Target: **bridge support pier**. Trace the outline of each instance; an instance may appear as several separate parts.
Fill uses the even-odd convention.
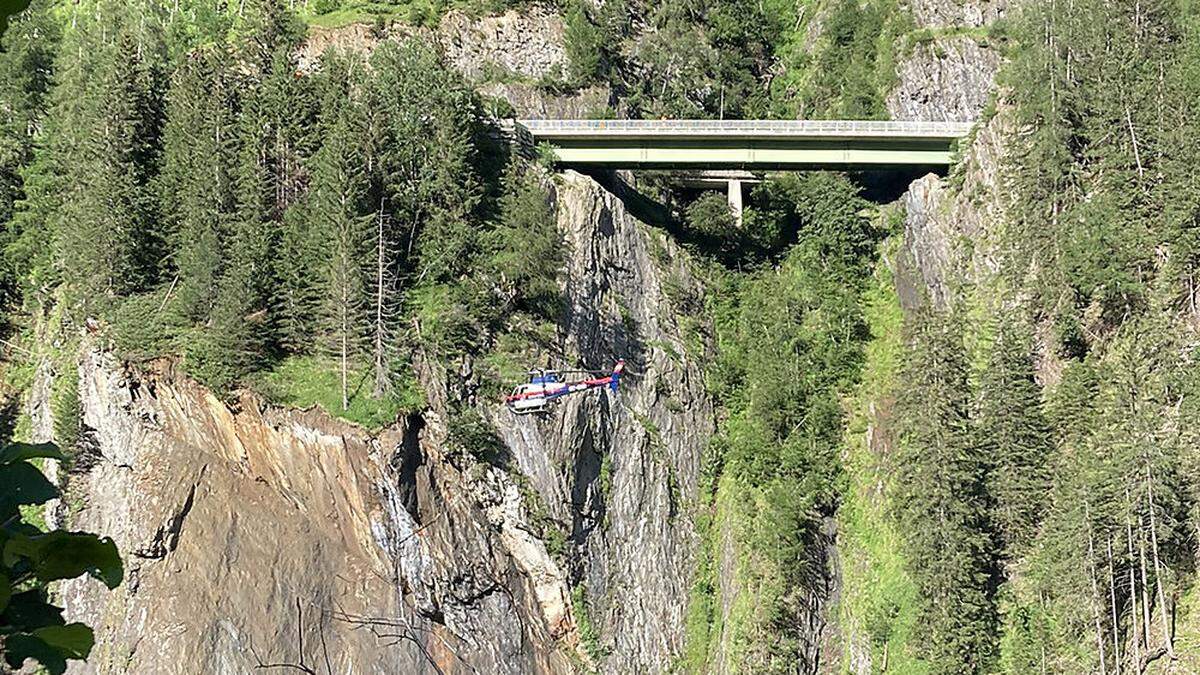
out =
[[[743,223],[743,205],[742,180],[732,179],[727,182],[727,194],[729,207],[734,218],[736,227],[740,229]]]

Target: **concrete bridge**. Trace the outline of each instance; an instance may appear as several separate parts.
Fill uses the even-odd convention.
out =
[[[973,123],[937,122],[758,120],[518,120],[518,133],[527,132],[534,143],[549,143],[562,166],[599,166],[615,168],[712,169],[860,169],[949,165],[958,140],[970,133]]]
[[[974,123],[897,121],[734,120],[517,120],[512,130],[522,143],[547,144],[553,149],[557,164],[566,168],[665,169],[707,173],[711,181],[726,173],[730,205],[740,220],[741,203],[741,182],[754,171],[779,170],[859,170],[901,168],[939,168],[951,164],[958,141],[969,133]]]

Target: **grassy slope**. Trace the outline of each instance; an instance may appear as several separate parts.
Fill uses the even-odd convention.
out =
[[[873,336],[866,349],[867,359],[858,393],[849,401],[850,415],[843,454],[847,482],[839,512],[839,553],[842,563],[841,624],[848,638],[853,636],[859,645],[870,646],[872,667],[879,673],[886,657],[887,673],[917,674],[927,672],[927,668],[914,654],[917,645],[914,636],[918,610],[917,589],[906,573],[900,547],[900,536],[887,513],[886,474],[882,459],[868,443],[868,436],[886,409],[900,367],[902,317],[890,270],[881,263],[875,274],[875,284],[866,292],[866,316]],[[849,671],[849,660],[842,667]]]
[[[401,412],[421,409],[424,404],[423,395],[414,380],[398,384],[393,395],[375,399],[370,396],[371,382],[367,371],[352,372],[348,380],[350,384],[349,406],[343,411],[341,404],[340,376],[335,364],[327,363],[312,357],[297,357],[286,358],[272,370],[262,375],[254,384],[253,388],[275,403],[301,408],[318,406],[330,414],[358,424],[368,429],[377,430],[390,425]]]
[[[340,0],[334,3],[325,3],[325,7],[315,0],[307,4],[309,9],[299,8],[302,16],[309,25],[321,28],[337,28],[356,23],[373,23],[379,20],[388,21],[396,20],[415,25],[431,26],[436,24],[447,10],[454,9],[463,10],[474,16],[501,13],[507,9],[523,3],[512,0]],[[318,12],[321,8],[329,11]]]

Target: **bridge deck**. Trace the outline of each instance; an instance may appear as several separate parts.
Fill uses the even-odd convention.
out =
[[[771,120],[519,120],[518,127],[535,141],[552,145],[561,164],[581,166],[692,168],[798,168],[871,167],[917,165],[944,165],[950,163],[957,140],[967,135],[974,124],[950,122]]]
[[[676,138],[769,139],[796,139],[817,140],[821,139],[952,140],[966,136],[974,124],[955,122],[805,120],[521,120],[518,122],[539,139],[653,139]]]

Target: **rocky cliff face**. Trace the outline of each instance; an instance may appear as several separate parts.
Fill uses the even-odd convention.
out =
[[[126,583],[110,595],[89,581],[74,581],[62,590],[69,613],[97,627],[99,648],[82,672],[249,672],[265,664],[292,664],[339,672],[563,672],[570,669],[573,626],[568,605],[552,594],[553,573],[537,567],[547,557],[513,543],[508,522],[519,517],[520,500],[507,492],[485,468],[467,476],[442,449],[423,418],[412,418],[376,438],[317,411],[270,410],[248,394],[231,407],[166,367],[154,372],[133,372],[99,351],[86,352],[79,370],[86,437],[84,454],[70,483],[74,525],[115,537],[127,566]]]
[[[989,34],[992,24],[1006,16],[1012,3],[1008,0],[909,0],[907,7],[916,28],[924,36],[901,55],[896,68],[897,85],[885,100],[889,115],[897,120],[976,121],[986,106],[1002,59]]]
[[[681,648],[695,544],[692,519],[701,455],[713,430],[713,411],[704,389],[699,361],[685,346],[664,289],[670,283],[688,294],[698,291],[675,247],[661,232],[650,231],[628,215],[620,201],[583,176],[568,172],[557,183],[558,222],[570,254],[565,272],[568,309],[561,331],[566,353],[594,368],[606,368],[617,358],[626,358],[632,375],[618,397],[573,397],[547,418],[514,418],[493,408],[493,419],[517,465],[547,504],[555,520],[569,525],[571,552],[568,562],[573,582],[586,601],[589,620],[598,630],[596,652],[608,655],[600,661],[605,672],[664,671]]]
[[[559,331],[567,358],[598,369],[623,356],[633,373],[619,395],[594,393],[569,399],[548,416],[515,418],[492,398],[476,396],[472,363],[450,370],[423,360],[416,365],[431,406],[376,436],[315,410],[275,410],[248,393],[229,405],[166,365],[133,370],[93,347],[83,353],[78,370],[84,433],[67,500],[72,525],[114,537],[127,563],[127,582],[111,594],[88,580],[70,582],[61,591],[70,615],[96,626],[99,647],[80,672],[250,672],[265,664],[307,665],[321,672],[414,672],[563,673],[599,667],[608,672],[665,671],[680,650],[694,547],[692,517],[700,455],[714,426],[698,368],[664,306],[664,284],[694,285],[664,237],[631,219],[617,200],[582,175],[566,174],[553,191],[560,227],[569,251],[563,282],[569,305]],[[473,407],[499,431],[503,456],[482,462],[453,443],[455,409]],[[567,532],[566,546],[548,546],[546,521]]]
[[[1012,0],[908,0],[905,4],[919,26],[933,28],[947,28],[959,26],[970,27],[979,27],[991,24],[1005,16],[1016,3]]]
[[[898,120],[975,121],[986,106],[1001,60],[1000,54],[996,50],[968,35],[958,35],[938,38],[915,46],[897,66],[898,86],[886,97],[886,105],[891,117]]]
[[[1003,223],[1005,199],[1002,175],[1007,143],[1014,132],[1011,111],[1002,106],[996,116],[980,126],[967,144],[952,185],[945,180],[931,174],[913,183],[904,197],[904,205],[907,213],[903,248],[895,263],[897,288],[903,307],[911,313],[926,302],[944,307],[953,293],[959,292],[964,284],[995,272],[996,264],[987,246],[989,231]]]
[[[381,28],[357,24],[331,29],[313,29],[297,57],[302,71],[314,68],[322,53],[331,48],[367,54],[382,41],[418,35],[439,45],[449,63],[484,95],[507,101],[521,118],[582,118],[606,107],[610,94],[606,86],[595,85],[567,93],[556,91],[543,85],[564,80],[569,68],[565,45],[565,30],[562,16],[550,6],[535,4],[521,11],[511,10],[503,14],[476,18],[460,11],[449,11],[435,28],[415,28],[394,22]]]

